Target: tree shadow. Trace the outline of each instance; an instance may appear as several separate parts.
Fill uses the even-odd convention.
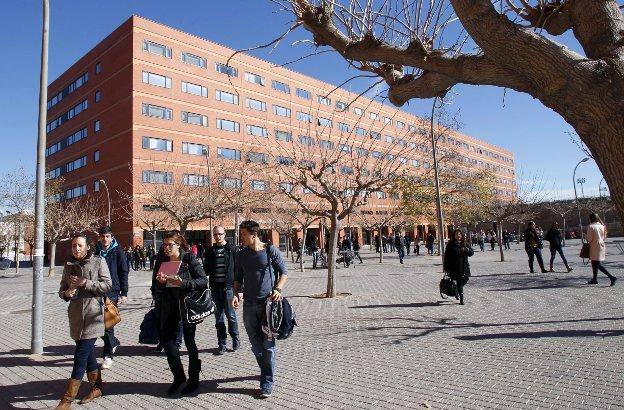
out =
[[[423,302],[403,304],[395,304],[373,305],[368,305],[354,306],[348,307],[351,309],[361,309],[384,308],[412,308],[429,307],[433,307],[442,306],[448,304],[447,301],[438,301],[436,302]]]
[[[516,332],[504,333],[482,334],[477,335],[455,336],[456,339],[468,341],[505,339],[522,339],[545,338],[570,337],[603,337],[624,336],[624,330],[566,330],[560,329],[558,330],[530,332]]]
[[[58,379],[54,380],[41,380],[11,385],[0,385],[0,399],[12,408],[21,408],[16,406],[21,403],[25,404],[32,401],[59,400],[67,385],[67,379]],[[166,392],[171,382],[156,383],[152,382],[108,382],[104,379],[103,389],[105,397],[112,397],[124,395],[142,395],[175,399],[181,396],[166,396]],[[259,376],[245,376],[211,380],[201,380],[199,389],[195,393],[235,394],[253,396],[257,393],[257,388],[245,388],[225,387],[221,386],[230,383],[249,380],[259,381]],[[81,397],[88,392],[88,384],[85,380],[82,384],[77,397]]]
[[[504,273],[490,274],[478,275],[472,274],[471,277],[508,277],[513,276],[528,275],[531,273],[529,272],[518,272],[516,273]]]

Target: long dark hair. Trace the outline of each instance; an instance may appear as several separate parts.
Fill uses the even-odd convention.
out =
[[[458,231],[461,235],[461,239],[459,242],[460,246],[463,247],[467,247],[466,242],[466,238],[462,230],[460,229],[456,229],[452,231],[452,235],[451,237],[454,242],[455,240],[455,235]]]

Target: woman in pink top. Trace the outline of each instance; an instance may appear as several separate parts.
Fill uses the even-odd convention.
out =
[[[590,223],[587,229],[586,238],[589,244],[590,250],[590,257],[593,273],[593,279],[588,282],[588,284],[597,284],[597,274],[599,270],[609,277],[610,281],[611,281],[610,286],[614,285],[617,279],[615,276],[611,275],[601,262],[606,259],[605,244],[606,232],[605,228],[597,214],[593,213],[589,215]]]

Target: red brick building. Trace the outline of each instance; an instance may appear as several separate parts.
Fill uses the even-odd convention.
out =
[[[267,137],[267,144],[272,144],[278,133],[313,124],[327,127],[326,122],[345,104],[355,99],[356,95],[341,89],[324,98],[335,86],[244,54],[238,54],[225,66],[234,50],[137,16],[132,16],[49,85],[48,92],[47,166],[49,179],[62,176],[66,183],[65,200],[102,193],[103,187],[100,180],[106,180],[114,210],[122,207],[120,191],[140,196],[142,185],[149,183],[168,183],[173,178],[194,179],[193,170],[205,164],[204,149],[209,155],[236,159],[236,148],[251,138]],[[409,130],[426,125],[423,120],[410,114],[362,97],[337,121],[328,123],[334,133],[360,126],[377,136],[381,144]],[[452,146],[460,151],[467,166],[492,170],[496,176],[497,194],[504,196],[516,195],[515,164],[512,152],[455,132],[440,145]],[[142,242],[145,233],[133,223],[113,213],[112,227],[123,246]],[[207,222],[190,226],[195,239],[204,238]],[[428,166],[430,161],[423,157],[409,159],[414,168]],[[176,172],[159,169],[159,162],[176,163]]]

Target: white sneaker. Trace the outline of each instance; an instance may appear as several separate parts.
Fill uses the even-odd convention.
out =
[[[112,357],[108,356],[105,356],[103,363],[101,365],[101,369],[110,369],[113,363],[113,361]]]

